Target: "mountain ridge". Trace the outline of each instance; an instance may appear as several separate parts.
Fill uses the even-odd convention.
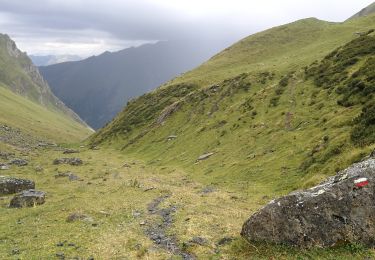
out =
[[[39,72],[38,68],[34,65],[29,57],[18,49],[15,42],[6,34],[0,34],[0,53],[1,57],[0,61],[2,68],[0,71],[0,81],[14,92],[50,109],[66,114],[76,121],[83,125],[87,126],[74,111],[69,108],[53,94],[50,88]]]
[[[39,68],[43,76],[48,82],[55,94],[71,107],[86,121],[95,128],[101,127],[115,116],[121,109],[124,103],[131,99],[151,90],[155,87],[178,75],[182,72],[188,70],[197,65],[206,58],[208,52],[202,47],[188,44],[162,41],[154,44],[147,44],[114,52],[105,52],[97,56],[93,56],[81,61],[73,62],[67,62]]]

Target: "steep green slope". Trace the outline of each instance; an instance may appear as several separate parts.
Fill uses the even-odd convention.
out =
[[[5,125],[10,126],[13,128],[19,129],[24,133],[29,135],[39,140],[55,142],[77,142],[82,140],[90,135],[92,131],[69,117],[66,115],[52,111],[21,96],[13,93],[2,85],[0,85],[0,126]]]
[[[312,18],[297,21],[289,24],[276,27],[250,36],[242,40],[213,57],[208,61],[197,68],[171,81],[171,84],[183,82],[192,82],[204,85],[216,83],[244,72],[274,71],[276,73],[283,74],[309,64],[318,59],[322,58],[333,49],[342,44],[354,38],[356,32],[364,32],[374,27],[375,19],[375,15],[352,20],[342,23],[337,23],[327,22]]]
[[[375,2],[371,4],[365,8],[364,8],[359,12],[355,14],[355,15],[348,19],[354,19],[360,17],[367,16],[375,12]]]
[[[85,126],[87,125],[70,109],[53,94],[48,85],[42,77],[37,69],[33,64],[29,57],[18,49],[14,41],[10,39],[8,35],[0,34],[0,82],[9,89],[14,92],[53,111],[63,113]]]
[[[187,169],[195,178],[209,183],[241,186],[245,190],[256,188],[259,193],[268,190],[282,194],[290,190],[313,184],[365,155],[373,146],[373,133],[366,128],[373,127],[373,120],[367,120],[366,112],[371,114],[373,96],[365,93],[364,88],[359,88],[359,95],[353,93],[354,103],[345,104],[341,102],[351,90],[346,91],[345,86],[351,83],[345,80],[355,71],[371,86],[374,70],[362,73],[374,59],[373,36],[364,36],[370,48],[362,53],[347,51],[361,46],[354,34],[358,30],[366,32],[375,26],[375,15],[338,24],[324,22],[313,19],[303,20],[254,35],[238,43],[219,54],[203,65],[157,90],[130,102],[114,121],[91,138],[92,145],[103,144],[119,147],[127,153],[147,159],[150,164],[162,165],[169,164]],[[325,75],[338,85],[327,87],[318,87],[315,78],[321,78],[320,71],[331,67],[333,73]],[[350,41],[347,46],[335,52],[342,54],[349,53],[348,59],[357,62],[323,59],[330,52]],[[208,160],[196,162],[197,158],[204,153],[214,153]],[[344,77],[336,80],[335,68],[341,69]],[[334,53],[327,57],[336,57]],[[367,96],[366,101],[360,96]]]

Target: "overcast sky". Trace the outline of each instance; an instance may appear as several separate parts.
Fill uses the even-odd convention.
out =
[[[372,0],[243,0],[0,0],[0,32],[9,34],[16,42],[19,47],[30,54],[42,55],[51,54],[73,54],[83,56],[87,56],[100,53],[107,50],[112,51],[149,42],[161,40],[176,40],[197,39],[217,42],[224,46],[253,33],[271,27],[307,17],[315,17],[325,20],[339,22],[343,21],[352,15],[373,2]]]

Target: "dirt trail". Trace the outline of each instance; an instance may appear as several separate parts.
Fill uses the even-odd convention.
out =
[[[170,197],[169,195],[165,195],[157,198],[152,201],[148,206],[148,215],[159,215],[162,219],[162,223],[154,222],[147,225],[145,232],[148,237],[157,245],[166,250],[172,254],[176,256],[181,256],[185,260],[195,260],[196,258],[195,256],[185,251],[178,246],[178,242],[177,238],[173,235],[167,234],[167,230],[173,223],[173,218],[172,214],[177,211],[177,207],[173,205],[169,207],[165,208],[159,208],[159,205],[166,199]]]

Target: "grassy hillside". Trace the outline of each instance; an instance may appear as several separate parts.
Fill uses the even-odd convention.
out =
[[[356,37],[354,32],[364,32],[374,27],[375,19],[375,15],[351,20],[344,23],[335,23],[323,21],[313,18],[306,19],[273,28],[250,36],[229,47],[215,56],[205,63],[193,70],[171,81],[170,84],[174,84],[184,82],[198,83],[203,86],[216,83],[244,72],[250,73],[271,70],[280,75],[307,65],[318,59],[322,58],[336,47],[345,43]]]
[[[0,112],[0,125],[7,125],[19,129],[23,132],[41,140],[47,140],[55,142],[75,142],[80,141],[89,136],[92,132],[92,131],[61,112],[52,111],[40,105],[10,91],[4,85],[0,85]]]
[[[342,245],[328,249],[302,249],[264,244],[249,244],[240,237],[241,226],[250,215],[272,199],[293,190],[311,185],[368,154],[374,148],[375,36],[369,29],[375,25],[372,17],[343,24],[332,24],[310,19],[288,25],[284,28],[300,28],[288,36],[265,41],[253,48],[253,44],[237,44],[199,68],[154,91],[129,102],[124,110],[108,125],[90,138],[90,146],[100,146],[92,149],[69,145],[81,151],[69,157],[80,157],[83,161],[82,166],[52,165],[53,159],[70,156],[57,149],[46,147],[20,152],[0,142],[0,150],[15,153],[13,157],[27,158],[29,165],[22,167],[13,166],[9,172],[14,176],[35,180],[37,189],[47,192],[46,203],[32,208],[14,209],[7,207],[12,196],[0,198],[0,223],[10,223],[0,226],[0,259],[71,259],[181,259],[184,254],[203,259],[372,259],[375,251],[356,244]],[[34,114],[39,115],[35,120],[48,116],[44,111],[25,113],[35,108],[33,103],[23,111],[12,110],[19,96],[4,91],[14,99],[4,110],[14,111],[14,116],[0,115],[21,128],[36,126],[40,122],[32,120]],[[64,136],[67,125],[60,125],[50,119],[45,121],[43,133]],[[309,37],[309,23],[318,33],[334,26],[331,32],[334,39]],[[13,122],[16,113],[25,114],[19,122]],[[362,37],[354,36],[353,30],[367,32]],[[206,160],[197,160],[202,154],[208,154]],[[244,40],[252,43],[254,36]],[[268,65],[263,67],[254,66],[263,63]],[[246,58],[243,53],[253,53]],[[258,49],[263,54],[257,57]],[[294,56],[291,46],[298,55]],[[55,125],[60,128],[46,128]]]
[[[375,2],[371,4],[365,8],[360,11],[350,18],[351,19],[355,19],[359,17],[367,16],[373,14],[375,11]]]
[[[354,71],[364,71],[372,61],[374,37],[365,38],[370,48],[363,53],[349,52],[347,59],[357,60],[343,65],[339,59],[329,61],[323,58],[339,47],[349,42],[340,53],[345,55],[350,49],[362,47],[354,33],[358,31],[368,32],[375,24],[375,15],[337,24],[311,19],[303,20],[250,36],[212,58],[208,62],[157,90],[130,102],[114,121],[91,138],[92,145],[102,144],[117,147],[128,153],[147,159],[150,164],[161,165],[174,165],[187,170],[197,179],[209,183],[230,186],[242,186],[244,191],[256,188],[259,194],[270,189],[279,194],[314,184],[365,155],[373,146],[372,136],[367,132],[370,141],[361,142],[352,137],[358,135],[360,139],[367,134],[360,132],[373,122],[366,122],[356,135],[352,121],[365,121],[366,116],[359,116],[366,106],[372,112],[370,102],[375,98],[358,87],[360,93],[368,96],[368,101],[353,94],[352,98],[361,100],[347,104],[339,103],[352,90],[344,91],[346,85],[351,83],[345,81]],[[334,67],[328,77],[337,85],[321,87],[314,78],[324,77],[318,73],[330,66]],[[196,159],[204,153],[215,153],[208,160],[196,163]],[[336,69],[342,69],[342,78],[336,80]],[[371,84],[372,69],[369,75],[362,76]],[[178,136],[168,141],[170,135]]]

